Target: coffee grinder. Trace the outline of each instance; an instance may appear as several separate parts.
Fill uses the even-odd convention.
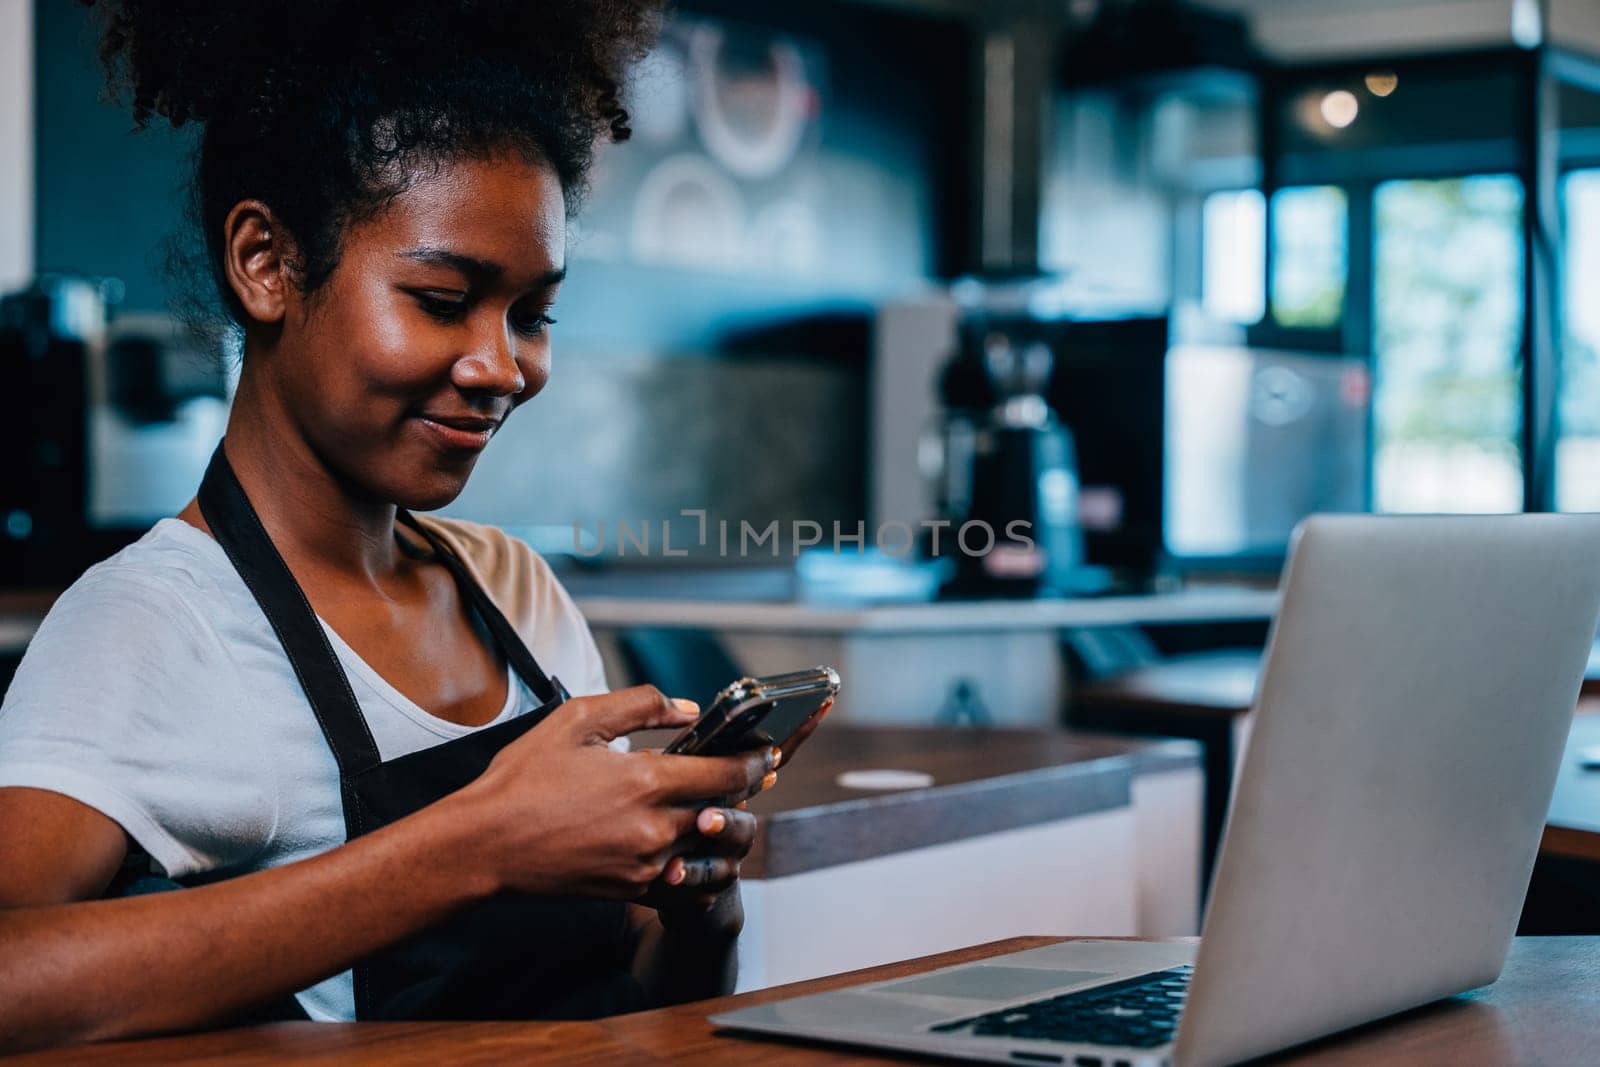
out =
[[[1050,346],[1031,334],[1029,319],[973,312],[961,324],[958,349],[941,374],[936,501],[941,537],[924,539],[927,554],[953,560],[953,571],[942,592],[952,596],[1014,596],[1065,595],[1076,592],[1084,561],[1083,535],[1078,523],[1078,477],[1073,437],[1045,400],[1055,360]]]

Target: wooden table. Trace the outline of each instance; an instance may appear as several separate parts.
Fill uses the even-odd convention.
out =
[[[1581,701],[1570,732],[1519,926],[1519,933],[1535,935],[1600,935],[1600,771],[1584,769],[1580,763],[1580,752],[1600,745],[1600,701],[1588,697]]]
[[[0,697],[4,694],[28,644],[43,618],[58,594],[52,590],[0,590]]]
[[[345,1024],[286,1023],[183,1037],[101,1044],[18,1058],[16,1064],[160,1064],[201,1062],[260,1065],[290,1059],[311,1063],[468,1064],[515,1062],[538,1065],[695,1063],[698,1067],[803,1067],[826,1064],[895,1064],[909,1060],[870,1053],[779,1043],[716,1033],[704,1019],[707,1014],[863,981],[903,977],[951,964],[1053,943],[1057,938],[1020,938],[931,957],[734,997],[591,1022],[557,1023],[435,1023]],[[1278,1061],[1318,1065],[1417,1064],[1579,1064],[1600,1062],[1600,938],[1520,938],[1500,979],[1492,986],[1307,1046]]]
[[[1579,753],[1586,749],[1600,747],[1600,700],[1586,698],[1579,706],[1569,738],[1541,846],[1542,854],[1600,863],[1600,770],[1585,770],[1579,764]]]
[[[1094,692],[1101,702],[1089,713],[1076,717],[1075,724],[1091,729],[1121,729],[1136,733],[1196,738],[1206,745],[1207,797],[1207,869],[1220,835],[1231,785],[1231,772],[1248,737],[1248,717],[1256,682],[1256,664],[1251,658],[1217,656],[1095,685]],[[1562,762],[1540,849],[1541,854],[1600,863],[1600,770],[1585,770],[1580,764],[1580,752],[1600,748],[1600,695],[1586,695],[1580,700]]]

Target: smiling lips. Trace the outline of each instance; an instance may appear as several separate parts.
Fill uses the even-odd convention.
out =
[[[449,448],[465,450],[480,450],[486,446],[504,419],[479,415],[451,415],[422,413],[415,416],[418,422]]]

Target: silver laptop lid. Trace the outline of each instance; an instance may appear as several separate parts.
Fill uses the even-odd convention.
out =
[[[1531,515],[1491,517],[1315,517],[1301,527],[1292,552],[1257,700],[1257,716],[1242,765],[1177,1048],[1178,1064],[1234,1063],[1490,982],[1499,975],[1517,921],[1600,611],[1600,517]]]

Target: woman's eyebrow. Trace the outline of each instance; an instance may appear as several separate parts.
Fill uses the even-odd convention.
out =
[[[501,264],[444,249],[430,248],[418,248],[402,253],[403,257],[419,263],[449,267],[459,272],[475,283],[486,283],[495,281],[502,277],[505,271]],[[566,269],[562,267],[544,272],[534,281],[538,287],[549,288],[558,284],[566,277]]]

